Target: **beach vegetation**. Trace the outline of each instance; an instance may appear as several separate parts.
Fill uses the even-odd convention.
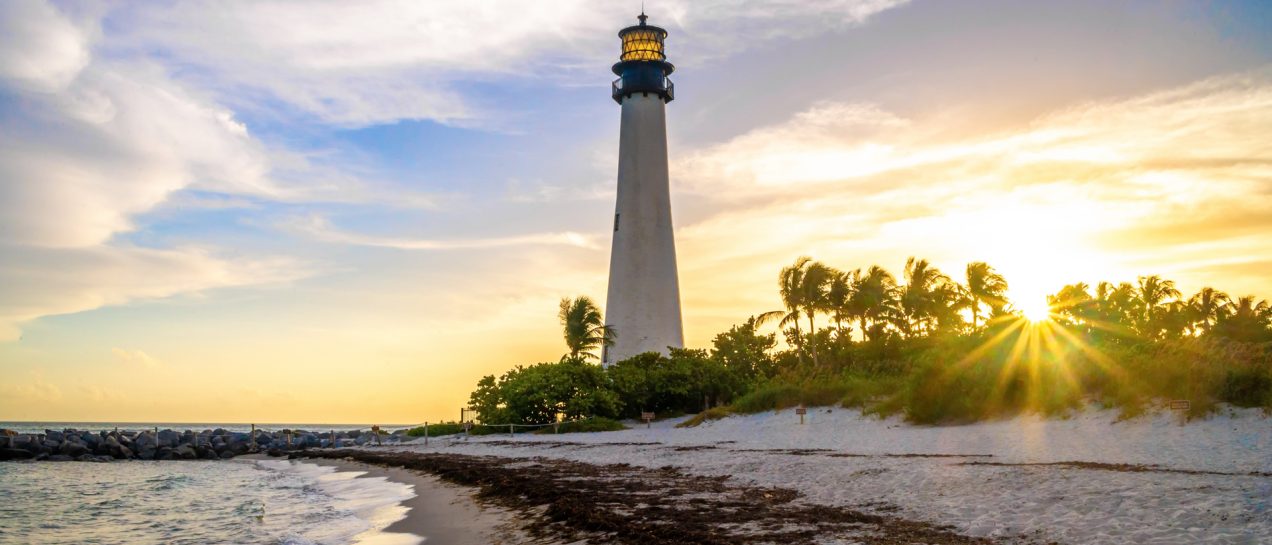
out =
[[[427,425],[427,433],[428,437],[438,437],[458,434],[464,432],[463,426],[460,422],[444,422]],[[424,437],[426,432],[426,426],[417,426],[406,431],[406,435],[413,437]]]
[[[1254,296],[1234,297],[1208,286],[1188,295],[1169,279],[1150,274],[1131,281],[1068,284],[1036,301],[1012,301],[1009,280],[985,262],[968,263],[957,280],[926,259],[908,258],[899,279],[878,265],[844,271],[803,256],[778,272],[776,289],[782,308],[753,316],[715,336],[710,349],[670,349],[668,354],[644,353],[602,369],[574,348],[560,363],[515,368],[499,378],[484,377],[471,397],[483,421],[547,422],[560,413],[634,419],[647,410],[662,414],[699,411],[685,426],[735,413],[752,413],[801,406],[844,406],[881,416],[899,415],[914,423],[959,423],[1030,413],[1061,417],[1089,405],[1118,409],[1126,419],[1186,399],[1187,417],[1204,417],[1222,404],[1272,410],[1272,304]],[[580,299],[562,301],[562,320],[571,306]]]
[[[605,325],[601,311],[586,295],[575,298],[564,298],[560,301],[558,316],[568,351],[565,357],[573,360],[598,358],[596,350],[613,344],[617,332]]]
[[[537,434],[570,433],[598,432],[617,431],[627,429],[626,425],[619,421],[611,418],[599,417],[595,417],[582,420],[563,422],[556,427],[543,427],[533,432]]]

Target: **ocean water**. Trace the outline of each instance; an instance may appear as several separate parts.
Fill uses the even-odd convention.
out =
[[[213,430],[219,428],[237,432],[248,432],[251,428],[251,423],[153,423],[139,422],[123,423],[101,422],[0,422],[0,429],[9,429],[21,433],[43,433],[46,429],[60,431],[68,428],[82,431],[125,430],[150,430],[155,428],[179,431],[192,430],[192,431]],[[373,424],[258,423],[255,428],[264,431],[274,431],[286,429],[319,432],[333,431],[342,432],[356,430],[369,430]],[[379,424],[380,428],[390,431],[414,427],[414,425]]]
[[[358,478],[363,472],[338,471],[333,467],[288,460],[250,460],[241,458],[223,461],[134,461],[107,463],[0,463],[0,545],[104,544],[230,544],[417,545],[423,540],[420,536],[382,531],[391,523],[404,517],[407,510],[400,503],[416,495],[413,486],[378,478]]]

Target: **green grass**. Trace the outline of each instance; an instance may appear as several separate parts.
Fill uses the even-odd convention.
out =
[[[688,428],[695,427],[707,421],[722,419],[734,413],[729,407],[715,407],[699,413],[681,423],[677,424],[676,428]]]
[[[612,419],[600,417],[595,417],[585,420],[570,422],[566,422],[559,425],[556,431],[550,426],[541,428],[535,431],[536,434],[552,434],[556,432],[563,433],[597,432],[618,431],[628,428],[620,422]]]
[[[1089,404],[1120,411],[1119,418],[1128,419],[1164,408],[1170,400],[1190,400],[1190,419],[1214,413],[1222,402],[1238,407],[1262,408],[1272,414],[1272,343],[1241,343],[1222,340],[1192,339],[1144,342],[1119,342],[1093,348],[1062,344],[1029,356],[1016,350],[1013,341],[989,350],[976,350],[984,340],[970,336],[936,343],[908,353],[901,363],[882,370],[865,364],[831,377],[805,377],[795,372],[756,385],[729,406],[705,411],[680,424],[687,428],[732,414],[749,414],[800,406],[838,406],[861,409],[864,414],[883,416],[901,415],[914,424],[962,423],[1003,418],[1029,413],[1063,418]]]
[[[463,428],[462,424],[455,422],[445,422],[447,423],[430,424],[427,428],[428,437],[437,437],[457,434],[463,432]],[[405,434],[411,437],[424,437],[425,433],[425,426],[419,426],[408,430]]]

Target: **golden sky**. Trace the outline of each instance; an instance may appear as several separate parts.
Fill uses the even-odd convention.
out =
[[[377,2],[352,11],[331,5],[224,3],[218,11],[197,3],[151,10],[23,1],[0,7],[6,37],[0,45],[0,227],[0,420],[406,423],[455,418],[477,378],[521,364],[555,360],[565,351],[554,315],[560,297],[586,294],[604,303],[619,113],[608,96],[609,67],[618,53],[617,29],[631,22],[626,3],[565,2],[536,14],[442,4],[427,9]],[[677,65],[677,100],[668,106],[673,200],[687,344],[697,347],[749,315],[778,308],[776,271],[803,254],[847,270],[879,263],[897,274],[908,255],[926,257],[957,279],[968,261],[988,261],[1008,278],[1013,298],[1034,302],[1068,282],[1124,281],[1149,273],[1172,278],[1187,295],[1205,284],[1239,295],[1272,296],[1272,56],[1265,5],[1129,5],[827,1],[791,9],[760,2],[743,11],[727,2],[668,2],[650,6],[651,21],[669,29],[668,54]]]

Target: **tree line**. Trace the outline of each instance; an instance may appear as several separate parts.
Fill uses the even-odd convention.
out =
[[[1148,275],[1131,282],[1066,285],[1047,298],[1051,313],[1049,320],[1028,322],[1007,296],[1008,280],[985,262],[968,263],[957,281],[924,259],[908,258],[899,280],[880,265],[844,271],[804,256],[778,271],[777,286],[783,308],[753,316],[714,337],[710,349],[672,349],[665,355],[648,352],[603,368],[593,363],[597,352],[623,333],[606,327],[600,310],[588,297],[562,299],[558,314],[567,351],[559,361],[516,367],[499,377],[484,376],[470,400],[480,419],[491,422],[542,423],[581,416],[634,417],[647,410],[669,415],[719,407],[748,412],[799,404],[840,404],[923,422],[982,419],[1025,411],[1058,412],[1095,402],[1136,413],[1158,398],[1191,397],[1198,412],[1210,410],[1219,402],[1272,408],[1272,307],[1254,296],[1232,297],[1209,286],[1186,298],[1170,280]],[[787,341],[779,350],[778,334]]]

